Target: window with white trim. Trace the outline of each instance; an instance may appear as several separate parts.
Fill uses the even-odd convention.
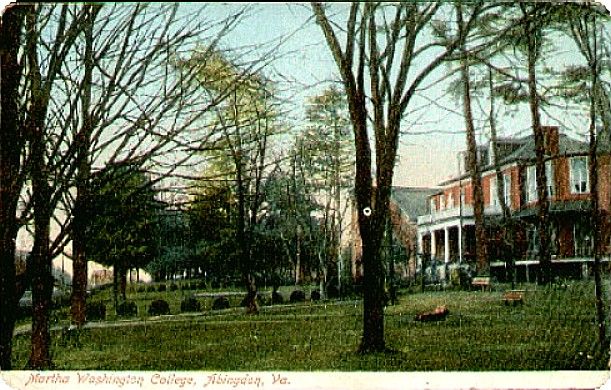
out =
[[[455,206],[454,198],[452,193],[449,193],[448,196],[447,205],[448,209],[453,209]]]
[[[490,206],[498,206],[499,202],[497,190],[497,182],[496,177],[491,177],[490,179],[489,192]]]
[[[526,174],[527,189],[526,194],[526,198],[527,202],[537,201],[537,196],[536,173],[536,166],[532,165],[527,167]]]
[[[551,159],[550,161],[546,161],[545,166],[546,181],[547,191],[548,197],[555,195],[554,174],[553,165]]]
[[[503,180],[504,186],[503,191],[504,201],[507,207],[511,207],[511,173],[507,173],[503,175]]]
[[[436,209],[435,201],[434,197],[431,197],[430,200],[430,212],[433,213],[437,210]]]
[[[571,193],[576,194],[588,193],[589,191],[588,159],[587,156],[583,156],[579,157],[574,157],[570,158],[570,179]]]
[[[440,200],[440,205],[439,210],[442,211],[445,209],[445,198],[444,194],[442,194],[439,196]]]

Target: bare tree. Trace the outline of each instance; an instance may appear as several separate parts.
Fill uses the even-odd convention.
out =
[[[430,42],[422,43],[421,38],[426,34],[430,21],[442,7],[442,2],[389,4],[377,3],[352,3],[347,14],[339,14],[345,22],[345,29],[329,19],[326,5],[319,3],[310,4],[338,68],[347,98],[355,138],[356,168],[355,192],[359,229],[363,244],[364,324],[360,352],[382,351],[386,349],[384,337],[384,268],[379,254],[388,211],[388,207],[402,117],[424,79],[457,49],[465,37],[458,35],[448,43]],[[375,185],[370,142],[369,123],[371,117],[375,152]],[[430,52],[426,49],[441,46],[443,50],[424,60]],[[468,18],[465,31],[469,31],[473,18]],[[344,44],[340,43],[340,38],[344,39]]]
[[[608,142],[610,129],[605,117],[609,113],[604,109],[605,101],[608,107],[608,96],[600,79],[602,72],[603,61],[601,61],[601,41],[603,36],[599,19],[609,20],[608,15],[602,14],[594,8],[585,8],[572,5],[565,10],[567,18],[569,34],[573,39],[587,64],[589,83],[588,93],[589,103],[589,173],[592,218],[591,216],[591,224],[593,243],[596,320],[599,342],[603,348],[607,348],[608,344],[606,329],[606,318],[604,304],[601,265],[602,246],[606,237],[602,233],[609,225],[602,214],[599,184],[599,150],[609,152],[609,145],[603,145],[600,149],[598,143],[602,140]],[[596,128],[599,121],[603,124],[601,131]]]
[[[13,5],[6,8],[0,18],[0,131],[0,320],[0,370],[11,370],[12,339],[15,323],[15,315],[19,297],[16,290],[15,243],[18,230],[17,206],[24,179],[24,169],[22,158],[25,152],[25,138],[19,106],[20,81],[23,76],[23,63],[20,58],[20,50],[22,46],[23,29],[26,9]],[[23,293],[23,288],[18,289]]]

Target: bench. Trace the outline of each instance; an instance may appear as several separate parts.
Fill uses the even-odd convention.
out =
[[[503,298],[505,305],[509,305],[510,303],[515,306],[517,304],[523,304],[525,290],[509,290],[504,293]]]
[[[491,289],[491,278],[489,277],[474,277],[471,282],[471,286],[473,287],[477,287],[481,288],[482,291],[486,290],[486,289],[490,291]]]

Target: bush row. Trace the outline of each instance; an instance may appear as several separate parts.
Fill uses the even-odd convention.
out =
[[[152,284],[148,285],[139,285],[135,290],[140,293],[149,292],[155,292],[176,291],[180,289],[184,291],[189,290],[205,289],[208,287],[204,281],[199,282],[195,282],[179,284],[174,283],[168,284],[163,283],[155,285]]]
[[[104,320],[106,317],[106,304],[102,302],[88,302],[86,308],[86,317],[87,321],[93,321]],[[162,299],[151,301],[147,311],[149,315],[154,316],[171,314],[168,302]],[[138,309],[135,301],[121,301],[116,308],[116,314],[123,317],[128,316],[134,316],[138,314]],[[195,297],[191,296],[181,300],[180,312],[197,312],[201,310],[201,304]],[[284,303],[284,299],[282,295],[275,290],[268,302],[258,294],[256,300],[259,305],[278,304]],[[212,310],[220,310],[230,308],[230,302],[227,297],[220,295],[213,300],[212,306]],[[307,299],[304,292],[300,290],[295,290],[290,294],[289,303],[296,303],[303,302]],[[310,298],[313,301],[318,301],[321,297],[319,291],[312,291]],[[241,306],[246,306],[246,297],[241,301]]]

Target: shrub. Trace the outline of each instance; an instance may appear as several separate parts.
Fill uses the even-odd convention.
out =
[[[164,284],[159,284],[157,290],[158,292],[162,292],[166,291],[166,285]]]
[[[260,306],[265,304],[264,300],[260,294],[257,294],[256,298],[255,298],[258,305],[260,305]],[[241,307],[246,307],[247,305],[247,299],[248,295],[246,295],[242,300],[240,304]]]
[[[146,291],[149,292],[153,292],[157,291],[156,287],[153,285],[149,285],[146,287]]]
[[[306,296],[304,292],[300,290],[295,290],[291,293],[290,298],[290,303],[304,302],[306,298]]]
[[[192,290],[197,290],[198,287],[196,282],[193,282],[189,284],[189,289]]]
[[[196,312],[201,310],[201,306],[200,302],[194,297],[193,296],[185,298],[181,302],[181,312]]]
[[[284,299],[282,295],[279,292],[275,291],[272,294],[271,300],[271,304],[280,304],[284,303]]]
[[[170,291],[174,291],[178,290],[178,285],[174,283],[172,283],[171,285],[170,283],[169,289]]]
[[[206,283],[206,282],[202,280],[197,283],[197,287],[200,289],[205,289],[207,288]]]
[[[215,298],[213,302],[212,307],[213,310],[217,310],[226,309],[230,307],[230,304],[228,298],[224,296],[219,296]]]
[[[85,316],[87,321],[104,320],[106,316],[106,305],[102,302],[87,302],[86,307]]]
[[[137,291],[139,293],[143,293],[147,291],[147,288],[145,286],[141,285],[142,286],[138,286]]]
[[[117,305],[116,310],[116,314],[119,316],[132,316],[137,315],[137,306],[135,302],[131,301],[122,301]]]
[[[161,315],[165,315],[170,314],[170,310],[168,302],[164,300],[158,299],[160,300],[156,300],[152,301],[148,309],[148,314],[152,316]]]
[[[313,301],[317,301],[321,299],[321,295],[319,291],[317,290],[315,290],[311,292],[310,299]]]

